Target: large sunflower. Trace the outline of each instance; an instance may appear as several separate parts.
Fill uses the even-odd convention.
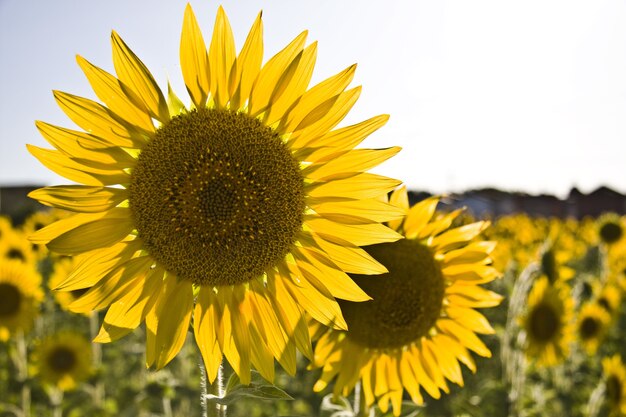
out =
[[[385,114],[351,126],[335,129],[359,97],[360,88],[346,90],[354,75],[354,65],[307,90],[315,62],[317,43],[305,47],[306,31],[263,65],[262,14],[256,19],[241,51],[236,55],[231,27],[220,6],[208,52],[191,7],[186,7],[180,49],[182,73],[192,103],[187,109],[169,88],[167,99],[146,67],[114,31],[112,37],[115,77],[78,56],[78,62],[103,104],[58,91],[54,94],[61,108],[84,132],[37,122],[40,132],[57,150],[28,147],[46,167],[82,185],[46,187],[29,194],[43,203],[78,213],[38,231],[31,240],[66,255],[77,255],[78,267],[59,288],[67,290],[91,289],[71,306],[76,313],[109,307],[97,341],[108,342],[125,335],[145,320],[147,331],[147,365],[162,368],[181,350],[192,315],[195,335],[213,382],[223,354],[246,384],[250,379],[250,363],[271,381],[274,357],[290,372],[295,372],[296,347],[311,355],[304,310],[322,323],[346,329],[336,297],[360,302],[370,298],[345,273],[380,274],[387,270],[358,246],[398,240],[402,236],[379,223],[402,216],[379,198],[400,183],[365,171],[399,152],[397,147],[382,149],[352,149],[389,119]]]
[[[71,390],[90,376],[92,372],[92,361],[91,343],[83,335],[70,331],[63,331],[40,340],[33,353],[33,364],[34,372],[43,384],[57,387],[62,390]]]
[[[572,321],[573,309],[573,301],[568,293],[568,286],[561,282],[550,284],[548,278],[543,276],[535,282],[528,298],[526,314],[521,318],[521,323],[525,333],[525,350],[528,357],[536,360],[536,364],[550,366],[557,364],[565,358],[569,351],[569,345],[573,337],[573,325]]]
[[[613,356],[604,358],[602,361],[604,380],[606,387],[606,400],[608,404],[610,416],[622,416],[626,415],[626,369],[619,354]]]
[[[404,187],[392,193],[391,203],[408,210],[405,221],[394,221],[389,224],[407,238],[396,242],[374,245],[367,248],[368,253],[388,268],[390,272],[381,277],[353,275],[355,280],[373,300],[360,303],[340,301],[341,308],[350,330],[329,329],[322,334],[317,343],[314,354],[314,366],[323,367],[323,373],[313,389],[320,391],[336,377],[334,393],[347,395],[361,378],[366,403],[370,407],[375,401],[385,413],[391,400],[395,416],[399,414],[404,390],[408,392],[415,403],[423,403],[420,386],[434,398],[440,398],[440,390],[448,392],[447,380],[464,385],[459,361],[475,372],[475,363],[467,349],[487,358],[491,353],[475,333],[490,334],[494,332],[488,321],[474,309],[499,305],[502,297],[479,286],[498,277],[498,272],[490,266],[490,255],[496,243],[488,241],[471,241],[487,226],[486,222],[477,222],[454,228],[449,227],[460,211],[442,215],[434,215],[439,198],[429,198],[408,209],[407,193]],[[319,334],[321,326],[313,325],[313,331]]]
[[[1,260],[0,265],[0,341],[7,341],[12,334],[18,331],[29,331],[38,312],[39,306],[43,298],[43,292],[41,288],[41,277],[33,266],[16,260]]]

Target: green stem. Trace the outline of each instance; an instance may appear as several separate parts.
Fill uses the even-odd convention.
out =
[[[93,386],[92,395],[93,404],[100,409],[102,409],[104,403],[105,393],[104,384],[99,376]],[[99,373],[101,371],[102,359],[102,347],[100,343],[92,343],[92,364],[95,371]],[[90,333],[92,341],[98,334],[99,330],[99,321],[98,312],[94,311],[89,315],[90,325]]]
[[[20,331],[17,335],[17,347],[18,359],[17,363],[18,367],[18,374],[21,384],[22,382],[21,397],[22,412],[24,417],[30,417],[31,405],[31,391],[30,386],[27,380],[28,378],[28,363],[27,348],[24,333]]]
[[[356,384],[354,390],[354,403],[353,407],[355,416],[360,417],[365,417],[369,416],[369,408],[366,403],[364,394],[362,391],[362,384],[360,380]]]
[[[201,353],[200,354],[199,364],[201,380],[201,403],[202,417],[226,417],[226,406],[215,403],[215,406],[211,406],[209,401],[207,401],[207,395],[213,395],[219,397],[223,397],[223,365],[221,362],[218,369],[218,373],[215,380],[211,385],[208,381],[206,370]]]
[[[61,389],[55,387],[50,389],[49,395],[52,405],[53,409],[52,410],[52,417],[62,417],[62,405],[64,393]]]

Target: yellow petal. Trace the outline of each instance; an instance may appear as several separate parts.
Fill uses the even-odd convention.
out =
[[[71,303],[68,307],[72,312],[83,313],[104,308],[108,306],[115,301],[128,292],[138,283],[142,283],[147,273],[150,272],[150,267],[154,261],[150,256],[144,256],[143,257],[135,258],[121,265],[108,274],[91,288],[82,296]]]
[[[106,213],[91,213],[89,214],[77,214],[70,217],[59,220],[43,228],[38,230],[28,237],[30,241],[37,244],[45,244],[66,232],[79,226],[102,218],[108,214]]]
[[[73,185],[66,186],[56,186],[46,187],[29,192],[28,197],[35,199],[43,204],[54,207],[79,212],[91,213],[94,212],[101,212],[109,210],[128,198],[128,193],[126,189]]]
[[[495,248],[497,242],[489,241],[483,241],[479,242],[473,242],[462,248],[450,251],[445,254],[443,261],[444,266],[451,265],[473,263],[478,263],[484,261]]]
[[[162,281],[162,276],[158,276],[149,272],[146,277],[140,285],[136,285],[132,290],[110,306],[105,316],[99,333],[93,342],[108,343],[117,340],[136,328],[144,320],[147,313],[152,307],[157,298],[159,287]]]
[[[340,238],[327,236],[323,238],[317,235],[313,235],[314,239],[317,244],[333,261],[337,265],[344,271],[350,273],[366,275],[370,275],[381,274],[389,271],[372,257],[364,250]]]
[[[317,46],[317,42],[314,42],[299,53],[289,65],[279,79],[273,91],[268,104],[269,107],[265,117],[265,124],[272,125],[277,121],[282,119],[288,109],[296,102],[305,91],[311,79],[316,60]]]
[[[264,339],[272,354],[278,360],[288,373],[294,374],[296,370],[296,363],[295,346],[291,343],[289,338],[283,329],[279,322],[269,300],[265,296],[263,292],[256,289],[249,292],[251,304],[253,307],[253,319],[259,332],[259,336]]]
[[[342,271],[326,256],[320,252],[314,251],[303,248],[294,252],[294,256],[298,259],[298,266],[301,270],[311,282],[320,282],[315,286],[320,285],[328,289],[333,296],[339,298],[352,301],[366,301],[371,299],[347,274]]]
[[[151,116],[163,123],[169,120],[169,115],[167,103],[163,94],[153,77],[147,68],[135,54],[128,47],[115,31],[113,31],[111,37],[113,53],[113,63],[118,77],[126,87],[136,96],[140,98],[143,104],[148,110]]]
[[[211,91],[214,95],[215,101],[218,106],[224,108],[230,99],[228,78],[236,56],[235,45],[231,27],[223,8],[219,6],[216,18],[208,56],[211,73]]]
[[[69,255],[73,255],[99,248],[104,248],[120,241],[130,234],[134,228],[133,220],[130,215],[129,210],[124,208],[116,208],[110,210],[100,219],[89,222],[78,226],[64,233],[50,241],[47,245],[50,250],[60,253]]]
[[[476,284],[480,284],[492,281],[500,275],[496,269],[488,265],[472,264],[463,264],[459,265],[453,265],[442,268],[442,271],[446,279],[452,281],[461,283],[466,282],[474,285]]]
[[[209,61],[206,46],[200,29],[190,4],[187,4],[185,9],[183,26],[180,45],[180,61],[184,81],[192,101],[197,108],[203,107],[206,103],[211,87]]]
[[[295,131],[297,126],[306,127],[310,122],[303,125],[303,121],[306,117],[313,122],[319,120],[320,116],[324,116],[315,110],[321,106],[326,107],[325,103],[337,96],[344,91],[352,80],[356,69],[356,65],[352,65],[343,71],[319,83],[304,93],[298,102],[287,114],[279,126],[278,130],[284,132],[291,132]]]
[[[412,366],[408,363],[409,359],[409,355],[402,351],[401,358],[399,365],[400,376],[403,385],[411,397],[411,400],[415,403],[419,405],[423,404],[423,397],[420,392],[420,385],[413,371]]]
[[[445,310],[448,317],[458,322],[473,332],[484,334],[495,334],[495,331],[486,318],[480,313],[470,308],[466,308],[454,306],[449,306],[445,308]]]
[[[303,148],[301,152],[306,152],[308,156],[301,158],[313,162],[318,161],[343,150],[351,149],[359,144],[372,133],[384,125],[389,119],[389,115],[381,115],[369,119],[354,125],[351,125],[328,132],[316,140],[316,146],[313,148]],[[295,151],[295,155],[299,156],[299,151]]]
[[[344,330],[347,329],[347,325],[341,313],[339,306],[334,298],[329,298],[324,296],[310,284],[308,280],[302,279],[297,283],[285,278],[284,282],[287,289],[293,298],[316,320],[328,326]]]
[[[76,265],[67,278],[55,287],[54,290],[59,290],[72,291],[78,289],[88,288],[94,285],[98,282],[111,271],[130,260],[143,247],[143,243],[139,238],[131,241],[126,241],[118,243],[107,248],[100,248],[74,257]]]
[[[317,182],[305,187],[305,190],[309,196],[317,199],[312,202],[312,204],[325,202],[330,200],[325,200],[324,197],[332,197],[334,202],[340,199],[346,200],[355,199],[364,199],[375,198],[387,193],[399,185],[401,181],[370,173],[363,173],[343,179],[336,179],[324,182]]]
[[[236,59],[231,71],[229,82],[230,86],[231,104],[231,109],[237,110],[244,106],[248,99],[254,82],[256,79],[260,70],[263,58],[263,34],[262,13],[259,13],[256,18],[239,55]]]
[[[127,95],[120,81],[107,72],[93,65],[78,54],[77,62],[85,74],[98,98],[104,102],[109,109],[127,122],[135,126],[148,132],[154,132],[155,129],[146,108],[136,100],[131,100]]]
[[[212,384],[217,376],[218,370],[222,361],[222,354],[217,339],[218,323],[217,310],[217,300],[211,288],[201,286],[195,307],[194,316],[194,333],[197,344],[201,351],[209,382]]]
[[[456,358],[448,348],[440,348],[438,344],[435,343],[438,338],[434,338],[432,342],[427,339],[424,340],[425,344],[428,344],[430,350],[436,358],[440,370],[447,379],[461,386],[464,385],[461,368]]]
[[[486,357],[491,357],[491,353],[481,340],[470,330],[469,330],[452,320],[448,319],[439,319],[436,324],[439,329],[456,340],[464,346],[481,356]]]
[[[78,161],[84,165],[89,161],[101,163],[109,169],[121,169],[130,167],[134,165],[136,161],[132,156],[121,148],[112,146],[101,139],[83,132],[76,131],[48,124],[40,121],[36,121],[36,126],[44,138],[54,147],[62,152],[68,157]]]
[[[404,227],[405,235],[408,239],[415,239],[430,220],[435,212],[436,207],[439,201],[439,197],[433,196],[416,204],[408,210],[403,226]]]
[[[355,225],[344,224],[333,222],[323,218],[310,218],[305,221],[304,225],[311,228],[314,233],[326,240],[333,240],[333,237],[339,237],[357,246],[362,246],[376,244],[386,242],[393,242],[403,238],[402,235],[383,225],[378,223]]]
[[[317,163],[312,164],[302,171],[302,175],[307,178],[318,179],[337,173],[358,173],[366,171],[378,165],[398,153],[402,149],[399,147],[393,147],[382,149],[355,149],[328,156]]]
[[[434,238],[432,244],[438,251],[446,251],[455,248],[472,239],[488,227],[489,222],[481,221],[452,229]]]
[[[270,301],[282,328],[284,329],[289,337],[295,339],[297,349],[301,351],[305,357],[309,358],[313,357],[310,337],[307,326],[306,320],[300,306],[287,289],[281,276],[270,271],[268,274],[267,291],[268,300]]]
[[[282,50],[272,57],[261,69],[250,93],[249,105],[249,109],[248,113],[253,117],[266,110],[272,96],[273,91],[279,80],[289,65],[303,48],[308,32],[304,31]]]
[[[264,378],[269,381],[273,381],[275,374],[274,357],[267,347],[265,342],[258,333],[257,328],[251,326],[250,331],[251,350],[250,354],[251,362],[261,375]],[[294,361],[295,359],[295,352],[294,354]]]
[[[175,357],[183,346],[188,330],[192,312],[193,304],[193,293],[190,282],[183,280],[179,280],[173,287],[167,297],[160,300],[163,305],[159,312],[160,316],[157,329],[155,341],[155,365],[157,369],[161,369]],[[173,277],[169,277],[165,279],[176,279]]]
[[[350,90],[345,91],[321,104],[305,117],[295,129],[289,140],[289,146],[296,149],[306,146],[311,147],[321,146],[324,141],[318,142],[322,137],[344,119],[358,99],[361,91],[361,87],[357,87]]]
[[[141,148],[145,143],[145,138],[130,129],[130,125],[128,125],[120,119],[107,108],[91,100],[59,91],[54,91],[53,94],[58,104],[66,115],[79,126],[87,132],[92,134],[108,142],[109,146],[119,146],[131,148]]]
[[[357,224],[378,223],[403,218],[404,214],[403,210],[381,201],[372,199],[364,199],[366,200],[343,201],[334,202],[332,201],[311,206],[318,214],[324,218],[338,223],[351,224]]]
[[[45,166],[54,172],[70,180],[88,185],[100,186],[107,185],[126,184],[130,182],[130,175],[121,170],[96,169],[88,167],[72,160],[62,153],[58,151],[45,149],[30,145],[27,146],[28,151],[40,161]]]

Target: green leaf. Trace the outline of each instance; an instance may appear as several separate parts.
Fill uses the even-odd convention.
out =
[[[243,385],[236,374],[231,375],[226,385],[224,395],[220,397],[210,394],[206,396],[208,401],[223,405],[228,405],[242,398],[254,398],[266,400],[294,400],[291,396],[281,389],[265,380],[257,371],[251,371],[251,383],[247,385]]]

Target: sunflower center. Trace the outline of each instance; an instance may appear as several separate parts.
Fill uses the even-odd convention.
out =
[[[61,373],[65,373],[71,371],[75,364],[77,359],[74,351],[66,347],[61,346],[56,348],[49,354],[48,359],[48,364],[50,368],[57,372]]]
[[[580,335],[583,340],[587,340],[597,336],[600,329],[600,324],[597,320],[592,317],[585,317],[582,321],[579,328],[580,330]]]
[[[175,117],[157,131],[155,136],[140,154],[131,178],[129,203],[138,232],[150,254],[169,271],[196,284],[215,286],[240,284],[260,276],[288,254],[302,226],[305,207],[304,183],[299,164],[277,133],[257,120],[246,115],[225,110],[200,109]]]
[[[619,404],[621,400],[622,394],[622,385],[620,380],[616,375],[611,375],[606,379],[606,384],[607,396],[611,404]]]
[[[375,245],[366,248],[367,252],[388,268],[389,273],[377,276],[351,275],[354,280],[373,300],[364,302],[353,302],[338,300],[349,329],[348,337],[357,343],[370,348],[397,348],[418,340],[427,335],[441,314],[445,290],[445,285],[440,265],[435,259],[432,250],[416,241],[406,239],[395,242]]]
[[[10,259],[14,259],[22,261],[25,261],[26,259],[25,255],[24,255],[23,251],[17,248],[12,248],[7,251],[6,256],[6,257]]]
[[[612,222],[607,222],[601,226],[599,233],[601,238],[605,243],[610,244],[617,242],[622,236],[623,232],[622,227],[618,223]]]
[[[22,297],[21,293],[17,287],[11,284],[5,283],[0,283],[0,318],[5,318],[10,317],[14,315],[19,312]]]
[[[560,327],[560,322],[556,311],[549,304],[539,304],[534,308],[530,314],[530,325],[529,329],[533,338],[540,342],[548,342],[556,335]]]

